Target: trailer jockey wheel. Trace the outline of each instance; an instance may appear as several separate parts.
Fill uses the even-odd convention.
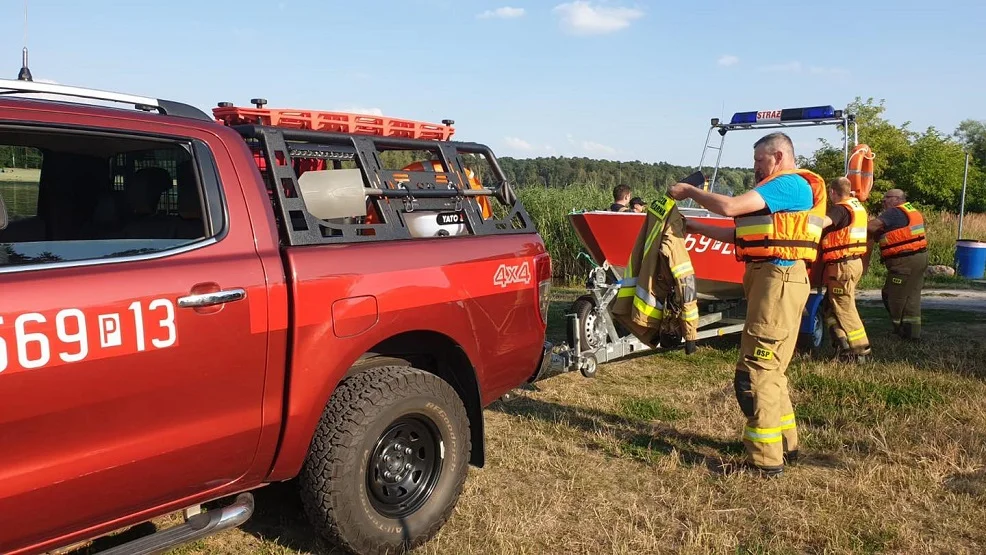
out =
[[[591,296],[584,295],[574,301],[569,311],[577,316],[579,325],[579,342],[583,351],[597,349],[605,343],[607,334],[596,312],[595,302]],[[575,345],[575,338],[571,336],[572,331],[568,329],[568,341],[570,345]]]
[[[580,371],[584,377],[589,378],[594,378],[596,374],[597,370],[597,363],[596,359],[594,355],[587,355],[580,363]]]

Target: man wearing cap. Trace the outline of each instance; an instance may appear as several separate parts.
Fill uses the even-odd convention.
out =
[[[882,200],[883,212],[868,223],[868,233],[878,241],[881,260],[887,268],[887,275],[882,291],[883,301],[892,321],[895,333],[903,339],[919,340],[921,329],[921,291],[928,262],[927,241],[924,222],[922,214],[906,200],[906,194],[900,189],[891,189],[885,193]]]

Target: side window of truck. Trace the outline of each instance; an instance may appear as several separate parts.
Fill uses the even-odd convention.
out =
[[[215,167],[204,144],[151,137],[66,130],[0,127],[0,195],[6,208],[8,225],[0,231],[0,270],[26,265],[94,262],[138,256],[158,256],[196,245],[216,235],[223,225],[216,194],[204,195],[203,181],[210,182],[218,189]]]

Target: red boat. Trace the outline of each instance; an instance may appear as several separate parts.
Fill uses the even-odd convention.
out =
[[[568,347],[557,353],[562,365],[578,368],[586,377],[595,375],[597,365],[652,348],[618,327],[609,311],[636,239],[646,219],[645,213],[594,210],[570,212],[569,220],[590,257],[596,265],[587,278],[587,292],[574,302],[568,314]],[[698,339],[703,339],[741,332],[744,326],[745,303],[743,289],[744,263],[736,259],[734,245],[689,232],[685,242],[695,271],[700,314]],[[850,128],[853,143],[858,143],[855,115],[827,106],[736,112],[728,123],[712,118],[698,169],[703,169],[707,152],[714,150],[719,153],[706,186],[709,191],[715,189],[726,132],[799,127],[839,126],[842,130],[846,171],[858,196],[865,199],[873,182],[864,182],[861,174],[872,161],[872,154],[866,145],[855,144],[852,156],[862,153],[862,158],[850,165]],[[813,291],[808,298],[799,328],[799,351],[818,352],[824,340],[825,332],[820,310],[825,288],[821,287],[821,257],[808,270]],[[711,213],[706,209],[678,206],[685,217],[721,227],[734,227],[734,219]],[[674,340],[667,345],[662,338],[660,348],[674,348]],[[719,136],[718,145],[709,142],[714,132]]]
[[[570,222],[590,256],[598,266],[609,263],[621,278],[636,239],[646,218],[646,213],[598,211],[569,213]],[[703,235],[689,233],[686,237],[686,243],[696,275],[696,288],[701,300],[734,300],[743,298],[743,286],[744,264],[735,257],[734,245],[711,239]],[[688,218],[723,227],[733,227],[733,219],[717,215],[703,209],[679,208],[683,215]],[[820,286],[820,262],[808,270],[814,287]]]

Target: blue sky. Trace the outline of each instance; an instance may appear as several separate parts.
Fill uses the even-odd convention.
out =
[[[888,119],[920,129],[933,125],[950,133],[963,118],[986,119],[986,2],[884,0],[809,2],[726,1],[684,2],[625,0],[576,1],[370,0],[212,0],[155,2],[136,0],[28,0],[30,63],[35,79],[169,98],[210,110],[220,100],[246,106],[252,97],[266,97],[271,107],[378,111],[387,115],[430,121],[456,119],[456,138],[487,143],[501,156],[561,155],[697,165],[710,118],[745,111],[828,104],[843,107],[856,96],[886,98]],[[0,52],[8,79],[17,76],[23,39],[23,0],[0,2]],[[756,131],[727,136],[723,164],[749,166]],[[792,133],[800,155],[815,150],[819,136],[840,140],[834,127]]]

